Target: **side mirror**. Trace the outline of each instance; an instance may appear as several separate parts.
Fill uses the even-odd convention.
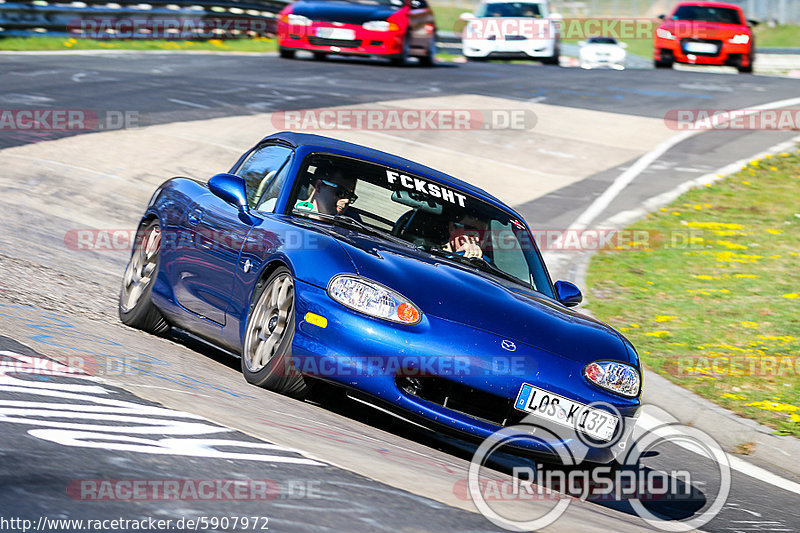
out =
[[[665,14],[661,14],[657,16],[657,18],[663,21],[666,19],[666,15]]]
[[[556,281],[554,285],[557,300],[567,307],[573,307],[581,303],[582,299],[582,294],[578,287],[571,283],[566,281]]]
[[[476,18],[474,14],[469,12],[465,12],[460,15],[460,20],[465,21],[470,21],[475,19]]]
[[[759,21],[751,19],[748,19],[747,21],[751,26],[755,26],[759,25]]]
[[[212,193],[225,201],[238,207],[241,213],[248,211],[245,182],[244,179],[236,175],[227,173],[220,173],[209,179],[208,184],[209,189]]]

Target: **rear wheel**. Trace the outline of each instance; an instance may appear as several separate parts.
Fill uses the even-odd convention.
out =
[[[157,219],[153,219],[142,223],[137,233],[132,254],[124,274],[118,305],[119,317],[124,324],[156,334],[164,334],[171,328],[160,312],[151,301],[152,290],[159,268],[161,241],[161,230]]]
[[[292,343],[295,331],[294,282],[288,268],[280,267],[272,273],[266,281],[257,286],[250,309],[241,361],[243,375],[249,383],[280,393],[299,398],[304,396],[308,390],[308,386],[304,378],[295,368],[292,362]]]

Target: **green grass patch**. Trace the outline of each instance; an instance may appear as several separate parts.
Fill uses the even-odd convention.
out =
[[[273,52],[277,50],[276,40],[263,38],[253,39],[220,40],[216,39],[201,41],[161,40],[141,40],[137,39],[127,40],[102,40],[49,37],[26,37],[22,38],[0,38],[0,50],[17,51],[47,51],[101,49],[118,50],[185,50],[208,51]]]
[[[756,47],[800,47],[800,26],[794,25],[778,25],[770,28],[767,24],[761,24],[754,29]]]
[[[739,172],[715,184],[689,191],[670,205],[626,229],[648,233],[630,234],[636,242],[621,244],[625,250],[603,251],[593,256],[588,273],[588,307],[599,318],[619,328],[633,342],[646,366],[676,383],[742,415],[775,428],[778,433],[800,437],[800,285],[797,272],[800,265],[800,206],[796,200],[800,184],[800,150],[751,162]]]

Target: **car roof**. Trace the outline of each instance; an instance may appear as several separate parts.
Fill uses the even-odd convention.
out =
[[[280,140],[294,147],[304,147],[309,148],[313,151],[334,151],[338,153],[368,160],[396,168],[406,170],[411,173],[431,177],[444,184],[464,189],[479,198],[495,204],[518,215],[515,210],[484,190],[447,174],[404,158],[381,151],[356,144],[320,135],[291,132],[279,132],[266,137],[261,142]]]
[[[716,7],[733,8],[737,10],[741,11],[741,6],[735,4],[723,2],[715,1],[693,0],[683,1],[677,3],[675,7],[686,6],[703,6]]]

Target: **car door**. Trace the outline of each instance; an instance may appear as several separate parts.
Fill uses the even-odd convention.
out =
[[[188,310],[221,326],[225,326],[225,314],[230,302],[242,246],[253,227],[248,219],[241,217],[237,207],[209,192],[196,199],[181,218],[179,230],[182,238],[178,241],[181,247],[172,270],[175,297],[179,304]],[[285,146],[270,144],[261,146],[252,151],[239,167],[236,173],[245,179],[249,208],[256,209],[269,183],[288,160],[293,151]]]

